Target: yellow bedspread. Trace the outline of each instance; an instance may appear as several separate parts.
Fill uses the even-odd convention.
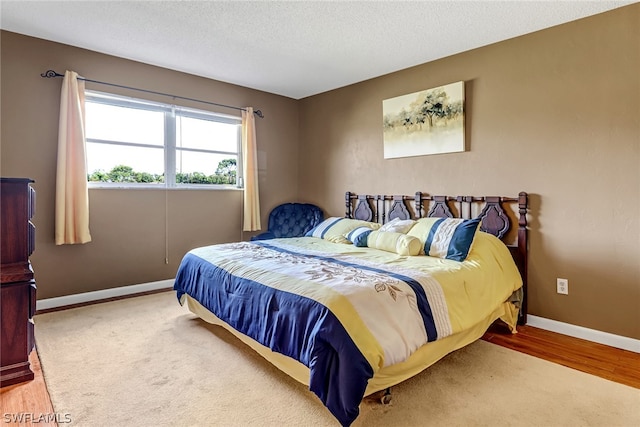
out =
[[[327,254],[337,254],[353,256],[361,262],[365,261],[383,268],[415,270],[431,275],[441,286],[447,305],[452,334],[471,328],[490,314],[522,286],[522,279],[507,247],[495,236],[482,232],[478,232],[466,261],[460,262],[426,256],[402,256],[394,253],[363,247],[358,247],[348,244],[337,244],[321,239],[306,237],[284,239],[287,245],[313,250]]]

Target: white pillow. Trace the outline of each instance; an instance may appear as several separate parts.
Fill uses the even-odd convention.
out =
[[[415,225],[416,221],[410,219],[402,220],[396,217],[392,221],[388,222],[380,227],[379,231],[400,233],[405,234]]]

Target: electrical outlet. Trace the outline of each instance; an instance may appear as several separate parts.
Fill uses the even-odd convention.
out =
[[[568,279],[558,278],[557,279],[557,293],[559,294],[563,294],[568,295]]]

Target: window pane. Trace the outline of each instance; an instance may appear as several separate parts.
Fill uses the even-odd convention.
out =
[[[184,151],[178,149],[176,160],[176,181],[179,185],[180,183],[225,184],[236,184],[237,156],[233,155],[216,154],[208,153]]]
[[[152,148],[134,147],[96,143],[87,143],[87,166],[90,181],[115,182],[164,182],[164,150],[160,148]],[[113,170],[118,166],[126,167]]]
[[[235,185],[237,181],[237,164],[239,159],[240,119],[229,116],[220,116],[210,112],[161,103],[156,103],[139,99],[88,91],[86,105],[87,162],[90,181],[127,183],[150,182],[165,183],[169,188],[181,183],[186,184],[202,183],[207,184]],[[176,168],[175,181],[173,173],[166,174],[166,167]]]
[[[185,117],[178,115],[176,118],[176,130],[177,134],[176,139],[176,146],[180,147],[220,151],[237,153],[238,149],[238,125]]]
[[[152,111],[86,102],[86,135],[88,139],[99,139],[113,141],[147,144],[163,146],[164,142],[164,112]]]

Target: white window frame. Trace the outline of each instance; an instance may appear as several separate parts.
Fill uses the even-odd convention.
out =
[[[243,189],[241,134],[242,134],[241,125],[242,121],[240,117],[215,113],[209,111],[190,108],[107,93],[87,90],[85,94],[85,102],[99,103],[117,107],[134,108],[164,113],[164,142],[163,146],[122,141],[104,140],[93,138],[86,138],[86,144],[108,144],[122,146],[162,149],[164,153],[164,183],[114,183],[90,181],[89,188],[124,188],[133,189],[137,188],[184,189]],[[237,156],[236,167],[236,184],[176,184],[176,159],[178,150],[185,151],[218,154],[227,154]],[[230,152],[213,149],[209,150],[193,148],[176,147],[176,122],[180,116],[185,117],[237,125],[237,152]]]

